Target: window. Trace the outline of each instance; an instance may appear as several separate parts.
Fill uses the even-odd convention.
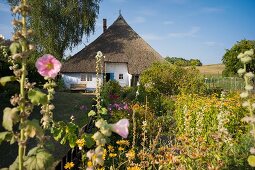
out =
[[[119,74],[119,79],[123,79],[123,74]]]
[[[81,74],[81,81],[92,81],[92,74]]]

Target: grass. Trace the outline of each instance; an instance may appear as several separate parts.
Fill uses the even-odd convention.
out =
[[[53,102],[55,106],[54,115],[54,120],[59,121],[61,120],[66,122],[70,120],[70,116],[72,115],[75,117],[75,121],[80,127],[87,123],[87,113],[91,108],[92,103],[93,95],[88,95],[86,94],[76,93],[58,92],[55,94],[55,98]],[[8,166],[13,163],[17,155],[17,147],[18,147],[16,143],[12,145],[6,142],[2,142],[0,146],[0,168]],[[53,144],[51,147],[51,152],[55,159],[55,164],[64,156],[69,149],[67,145],[65,146],[61,145],[53,139],[50,140]],[[1,113],[4,108],[9,105],[9,99],[5,96],[0,96],[0,107]],[[41,117],[38,106],[31,115],[29,119],[35,119],[33,118],[40,119]],[[35,146],[36,144],[35,140],[28,141],[28,149]],[[81,110],[80,107],[84,105],[86,109]],[[2,122],[2,113],[0,117],[0,122]],[[0,131],[4,131],[2,127],[0,126]]]
[[[224,71],[225,65],[223,64],[214,64],[210,65],[206,65],[200,66],[195,67],[199,70],[201,74],[208,75],[222,75],[223,69]]]

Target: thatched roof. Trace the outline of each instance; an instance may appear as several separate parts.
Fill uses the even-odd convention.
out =
[[[158,53],[137,34],[127,23],[121,14],[114,23],[102,34],[94,41],[86,47],[66,61],[63,65],[61,72],[63,73],[86,72],[95,72],[96,63],[95,58],[97,51],[101,51],[105,57],[104,61],[116,63],[117,62],[124,63],[128,63],[128,72],[131,74],[139,74],[145,69],[150,66],[154,62],[163,59],[159,53]]]

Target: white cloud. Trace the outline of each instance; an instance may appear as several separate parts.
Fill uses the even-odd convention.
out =
[[[186,37],[195,37],[198,32],[200,31],[200,27],[194,26],[195,27],[191,27],[191,29],[189,31],[185,32],[179,32],[173,33],[169,33],[168,36],[173,37],[183,38]]]
[[[175,23],[172,21],[167,20],[162,23],[165,25],[170,25]]]
[[[225,10],[223,8],[215,7],[204,7],[203,9],[202,7],[202,12],[207,13],[217,13],[222,12]]]
[[[1,3],[0,1],[0,12],[8,12],[9,14],[10,10],[10,6],[8,4],[4,3]]]
[[[162,40],[165,38],[154,34],[144,34],[142,35],[141,35],[146,41],[151,40]]]
[[[147,20],[143,17],[140,16],[136,17],[133,19],[134,20],[130,22],[132,23],[145,23],[146,21]]]

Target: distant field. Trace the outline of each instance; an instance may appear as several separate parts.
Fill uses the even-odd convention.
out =
[[[214,64],[210,65],[206,65],[200,66],[195,67],[199,70],[201,74],[208,75],[222,75],[223,69],[224,71],[225,65],[223,64]]]

